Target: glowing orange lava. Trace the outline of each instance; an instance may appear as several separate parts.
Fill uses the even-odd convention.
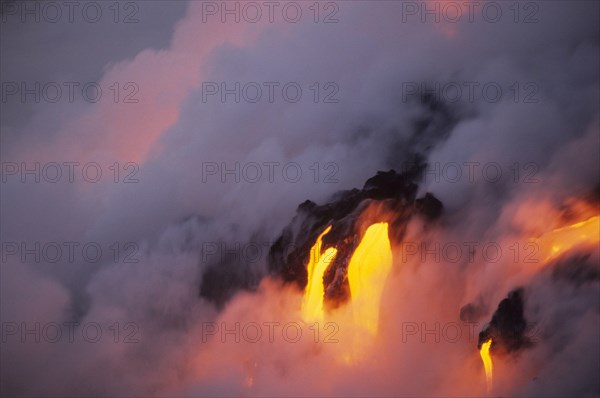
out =
[[[545,263],[557,257],[571,249],[579,245],[586,244],[597,244],[600,240],[600,216],[594,216],[584,221],[571,225],[556,229],[541,236],[535,240],[543,262]]]
[[[486,387],[488,394],[492,391],[492,361],[489,350],[492,343],[492,339],[489,339],[481,345],[480,354],[484,365],[486,377]]]
[[[329,248],[323,253],[321,253],[322,245],[322,238],[332,229],[329,225],[318,237],[316,242],[310,250],[310,254],[309,263],[307,267],[308,275],[308,281],[303,300],[301,310],[303,318],[307,322],[312,322],[322,320],[324,316],[323,305],[324,291],[323,276],[328,266],[334,259],[337,253],[337,248]]]
[[[377,334],[380,302],[385,282],[392,267],[392,254],[390,242],[388,236],[388,223],[377,223],[370,226],[366,231],[359,245],[354,252],[348,267],[348,278],[352,300],[352,307],[355,323],[368,331],[373,335]]]
[[[367,331],[373,335],[377,334],[380,303],[384,285],[392,266],[392,254],[390,242],[388,236],[388,223],[377,223],[369,226],[352,256],[348,266],[347,274],[350,290],[352,311],[355,325]],[[301,311],[303,319],[307,322],[323,320],[324,316],[323,302],[324,296],[323,276],[329,265],[334,259],[337,253],[337,249],[332,247],[321,253],[322,247],[322,238],[330,231],[331,225],[320,234],[310,252],[309,263],[307,267],[308,275],[308,283],[304,294]]]

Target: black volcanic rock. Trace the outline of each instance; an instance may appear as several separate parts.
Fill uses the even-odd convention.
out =
[[[286,282],[295,283],[302,289],[306,287],[308,280],[307,266],[311,247],[329,224],[333,227],[323,238],[322,250],[335,246],[338,254],[325,272],[323,279],[325,294],[325,302],[328,307],[335,307],[349,298],[349,289],[346,272],[351,256],[362,238],[358,220],[367,212],[371,222],[389,222],[389,238],[394,243],[401,242],[410,219],[416,215],[421,215],[427,220],[431,221],[440,216],[443,208],[441,202],[429,193],[424,198],[416,199],[417,187],[416,183],[426,165],[416,163],[413,167],[402,173],[398,173],[393,170],[385,172],[380,171],[373,177],[366,181],[363,188],[339,192],[333,196],[329,203],[322,205],[309,201],[304,202],[298,207],[296,215],[270,249],[268,263],[270,274],[280,277]]]
[[[494,351],[514,352],[532,345],[531,340],[526,336],[527,326],[527,322],[524,317],[524,293],[521,287],[510,292],[507,297],[500,302],[487,328],[479,333],[478,348],[481,348],[482,344],[491,338],[492,342],[490,349]]]
[[[443,210],[443,206],[441,201],[436,198],[430,193],[426,193],[424,197],[416,200],[415,203],[417,210],[425,216],[428,220],[434,220],[441,216]]]
[[[359,242],[362,234],[356,223],[363,211],[378,207],[381,216],[388,211],[394,216],[382,221],[389,221],[389,237],[392,243],[401,241],[408,221],[414,216],[421,216],[430,223],[442,214],[442,203],[430,194],[416,200],[417,182],[421,179],[429,152],[448,138],[461,118],[462,111],[453,104],[440,101],[433,95],[426,93],[411,100],[410,106],[417,110],[404,131],[394,128],[386,129],[389,138],[386,150],[381,152],[381,160],[402,173],[398,173],[393,170],[378,173],[367,181],[362,189],[355,189],[336,193],[326,205],[320,205],[308,200],[299,205],[296,215],[277,240],[270,248],[268,262],[269,273],[304,289],[307,282],[306,265],[310,249],[318,236],[328,224],[333,228],[323,239],[324,247],[335,245],[338,250],[335,263],[330,265],[324,276],[326,298],[332,298],[327,302],[332,303],[344,300],[348,293],[346,269],[349,256]],[[210,270],[203,275],[200,296],[222,305],[240,289],[253,290],[264,275],[262,268],[254,273],[244,267],[236,266],[225,260],[210,265]],[[362,137],[382,128],[379,120],[373,124],[361,125],[354,133]]]

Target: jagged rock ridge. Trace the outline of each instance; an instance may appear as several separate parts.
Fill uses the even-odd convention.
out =
[[[417,181],[425,167],[421,163],[402,173],[392,170],[378,173],[367,181],[362,189],[354,189],[337,193],[328,204],[320,205],[308,200],[299,205],[296,215],[270,249],[269,256],[269,270],[271,274],[280,277],[285,281],[295,283],[302,289],[306,287],[308,280],[307,266],[311,248],[318,237],[328,225],[332,226],[330,232],[323,237],[323,251],[335,245],[338,253],[324,274],[325,302],[328,307],[335,307],[348,299],[349,293],[346,271],[352,254],[358,245],[364,231],[358,221],[368,210],[370,222],[389,222],[389,237],[392,244],[401,242],[410,219],[418,214],[430,222],[440,216],[443,208],[442,203],[431,194],[427,194],[422,198],[416,199]]]

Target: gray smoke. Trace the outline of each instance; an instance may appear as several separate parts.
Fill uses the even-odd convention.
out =
[[[309,3],[299,2],[304,18],[292,24],[276,13],[272,24],[265,15],[258,23],[221,21],[218,15],[206,15],[206,2],[136,2],[138,23],[116,25],[107,3],[101,22],[24,22],[3,8],[0,43],[3,90],[6,82],[100,82],[104,98],[95,104],[84,100],[50,102],[12,96],[2,101],[1,278],[2,347],[1,388],[2,396],[403,396],[460,396],[485,394],[484,376],[477,350],[477,335],[491,318],[500,301],[514,288],[525,286],[524,318],[538,326],[535,345],[506,360],[498,357],[496,393],[509,396],[598,396],[599,279],[597,251],[581,250],[586,260],[565,259],[583,266],[543,268],[514,261],[508,249],[516,241],[562,226],[562,208],[597,191],[600,174],[599,3],[566,1],[519,3],[518,22],[508,3],[498,3],[504,12],[498,22],[490,22],[477,13],[471,23],[465,14],[459,23],[412,15],[406,4],[422,8],[443,2],[321,2],[320,21],[337,8],[336,23],[316,23]],[[372,347],[373,357],[350,366],[340,363],[348,332],[340,327],[340,343],[327,345],[306,341],[221,342],[219,333],[206,340],[206,325],[225,323],[297,322],[300,293],[295,288],[266,279],[268,250],[305,200],[326,204],[336,191],[359,188],[379,170],[403,169],[417,154],[425,156],[429,168],[419,186],[418,198],[431,191],[444,204],[444,214],[437,228],[427,229],[417,222],[409,224],[406,242],[498,242],[505,252],[500,262],[482,261],[480,245],[472,262],[467,255],[453,263],[415,255],[400,260],[403,247],[395,247],[395,266],[382,298],[381,332]],[[24,163],[33,169],[35,162],[98,162],[104,175],[99,183],[64,177],[57,183],[9,174],[4,165]],[[64,255],[56,262],[12,253],[14,243],[40,243],[94,242],[103,249],[99,261],[86,261],[78,248],[73,262]],[[473,303],[474,339],[465,334],[456,342],[406,334],[407,327],[460,322],[460,310]],[[224,298],[222,309],[199,294],[209,268],[241,290]],[[254,82],[263,88],[263,98],[257,102],[206,93],[223,81],[229,88]],[[124,96],[124,83],[135,82],[139,103],[114,103],[110,86],[117,81]],[[295,103],[282,97],[281,88],[291,82],[302,87],[302,98]],[[82,338],[83,326],[98,325],[103,334],[96,343]],[[60,324],[63,336],[53,343],[41,332],[45,325]],[[484,85],[502,88],[502,97],[496,101],[481,92]],[[251,262],[243,252],[250,245],[261,248]],[[264,82],[279,83],[271,103]],[[121,172],[118,184],[110,167],[117,161]],[[131,170],[138,183],[121,183]],[[71,342],[68,323],[79,323]],[[480,164],[471,177],[465,163]],[[255,164],[260,166],[261,178],[254,182]],[[462,176],[455,179],[454,165],[461,166]],[[490,183],[499,167],[504,177]],[[333,319],[343,326],[347,313]],[[534,23],[522,23],[534,11]],[[120,19],[133,9],[120,8]],[[456,84],[463,90],[454,101]]]

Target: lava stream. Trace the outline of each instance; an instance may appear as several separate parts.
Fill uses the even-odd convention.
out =
[[[492,343],[492,339],[489,339],[481,345],[480,354],[484,365],[486,377],[486,387],[488,394],[492,391],[492,361],[489,350]]]

